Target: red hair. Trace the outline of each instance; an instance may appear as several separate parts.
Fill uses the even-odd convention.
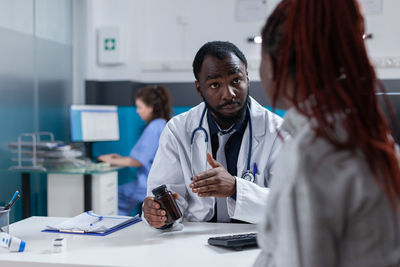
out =
[[[395,142],[392,137],[388,122],[383,113],[376,96],[377,89],[385,93],[384,88],[378,80],[368,57],[362,36],[364,32],[363,18],[355,0],[283,0],[276,8],[268,20],[262,31],[263,47],[263,53],[268,53],[271,57],[273,63],[275,84],[272,105],[276,105],[278,97],[282,97],[288,100],[301,114],[318,122],[315,128],[316,135],[326,139],[339,150],[352,150],[361,149],[372,172],[378,183],[383,189],[395,210],[400,196],[400,174],[399,163],[395,149]],[[343,114],[340,119],[349,137],[345,140],[333,135],[334,123],[326,114]],[[293,80],[294,88],[289,92],[286,86],[289,79]],[[307,98],[317,105],[306,106],[301,105]],[[387,98],[384,98],[393,116],[393,110]]]

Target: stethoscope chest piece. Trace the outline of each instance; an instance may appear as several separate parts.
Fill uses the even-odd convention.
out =
[[[242,176],[242,179],[246,180],[250,182],[255,182],[255,177],[253,173],[250,171],[248,170],[244,172]]]

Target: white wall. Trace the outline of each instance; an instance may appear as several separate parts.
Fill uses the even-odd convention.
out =
[[[249,71],[251,79],[258,79],[258,60],[260,56],[260,45],[248,42],[247,37],[258,35],[268,13],[275,5],[275,1],[268,1],[265,8],[264,17],[251,22],[238,22],[235,15],[237,6],[235,0],[212,0],[194,1],[177,0],[171,1],[153,0],[146,1],[145,10],[146,14],[143,39],[148,43],[142,48],[141,69],[141,80],[162,81],[166,80],[173,81],[177,79],[187,81],[193,81],[193,75],[191,71],[191,64],[198,49],[207,41],[220,40],[229,40],[238,46],[245,54],[250,64]],[[163,70],[168,68],[177,69],[186,69],[186,71],[178,71],[170,72]],[[179,23],[180,19],[186,19],[189,23],[185,26]],[[156,69],[160,71],[151,71]],[[252,64],[255,60],[256,64]]]
[[[361,0],[361,2],[365,2],[365,4],[372,4],[376,3],[381,6],[381,12],[377,14],[371,14],[368,9],[364,9],[366,20],[366,33],[373,33],[373,39],[367,40],[366,43],[369,51],[370,57],[376,66],[377,72],[379,77],[385,79],[400,79],[400,21],[399,16],[400,4],[400,0]]]
[[[139,0],[86,0],[86,41],[85,54],[86,66],[85,76],[87,80],[137,80],[139,72],[139,65],[137,62],[140,57],[140,46],[144,44],[139,40],[141,28],[140,19],[141,15],[139,6],[141,5]],[[100,66],[97,62],[97,30],[105,26],[116,26],[120,28],[121,36],[121,41],[123,45],[125,64],[114,66]]]
[[[193,75],[191,69],[191,63],[196,52],[205,42],[215,40],[228,40],[236,44],[246,55],[250,64],[249,72],[252,79],[258,79],[259,45],[247,43],[247,38],[258,34],[267,16],[267,11],[263,19],[253,22],[235,22],[235,0],[167,0],[148,0],[144,1],[134,0],[87,0],[89,7],[87,17],[88,21],[87,56],[86,78],[98,80],[132,80],[148,82],[155,82],[159,81],[168,82],[193,81]],[[96,29],[102,26],[120,26],[122,40],[125,47],[125,64],[118,66],[99,66],[96,61]],[[274,6],[277,0],[269,0],[267,6],[269,10]],[[182,20],[186,20],[187,24],[182,24]]]
[[[258,34],[266,18],[251,22],[239,22],[235,19],[236,5],[239,0],[147,0],[143,1],[135,0],[86,0],[87,5],[86,20],[87,35],[85,48],[86,52],[85,78],[89,80],[131,80],[149,82],[182,82],[193,81],[193,75],[191,71],[191,64],[195,53],[201,45],[208,41],[215,40],[228,40],[236,44],[245,54],[249,61],[249,72],[251,80],[259,80],[258,67],[260,45],[247,43],[247,37]],[[394,68],[387,61],[391,59],[397,60],[400,56],[400,23],[397,12],[400,8],[400,0],[382,0],[382,12],[378,14],[367,14],[367,31],[374,35],[373,39],[367,41],[371,57],[380,67],[378,73],[380,78],[400,78],[400,67]],[[124,64],[115,66],[101,66],[97,65],[96,46],[96,29],[103,26],[116,26],[120,28],[125,60]],[[265,18],[276,4],[278,0],[259,0],[267,3]],[[365,2],[373,2],[381,0],[361,0]]]

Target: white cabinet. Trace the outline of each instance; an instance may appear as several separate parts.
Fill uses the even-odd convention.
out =
[[[85,211],[85,179],[83,174],[68,174],[48,173],[47,176],[47,215],[51,217],[70,217],[75,216]],[[118,212],[118,172],[116,171],[92,174],[89,183],[89,189],[86,187],[86,194],[91,195],[91,209],[96,213],[102,215],[116,215]]]
[[[92,175],[92,207],[93,211],[97,214],[104,215],[116,215],[118,212],[118,193],[117,172],[111,172],[109,173]]]

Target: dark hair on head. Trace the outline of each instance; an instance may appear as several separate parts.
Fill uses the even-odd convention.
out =
[[[171,117],[172,107],[171,98],[169,92],[166,87],[160,86],[147,86],[149,87],[140,88],[137,92],[135,98],[140,100],[144,102],[148,106],[153,107],[153,113],[152,120],[159,118],[164,118],[167,122]]]
[[[208,42],[201,47],[196,54],[192,65],[195,78],[198,80],[198,75],[201,69],[205,56],[209,55],[217,58],[221,60],[226,58],[232,53],[236,55],[241,61],[245,66],[247,70],[247,62],[246,58],[242,52],[233,44],[227,41],[211,41],[213,42]]]
[[[354,151],[361,149],[371,170],[375,177],[378,184],[382,187],[395,209],[397,202],[400,198],[400,171],[395,149],[395,143],[391,135],[389,125],[379,104],[376,94],[377,89],[385,93],[384,88],[377,79],[373,68],[368,58],[363,38],[364,24],[358,5],[355,0],[283,0],[278,5],[267,21],[262,31],[262,47],[263,53],[268,53],[272,59],[275,84],[271,101],[274,107],[277,102],[278,98],[283,98],[290,102],[301,114],[317,122],[314,130],[317,136],[324,138],[339,150],[349,150]],[[346,140],[341,139],[333,134],[335,116],[326,115],[338,114],[347,134]],[[288,90],[287,81],[292,79],[294,86]],[[386,102],[393,115],[393,110],[387,98]],[[310,101],[310,105],[303,105],[304,101]]]

